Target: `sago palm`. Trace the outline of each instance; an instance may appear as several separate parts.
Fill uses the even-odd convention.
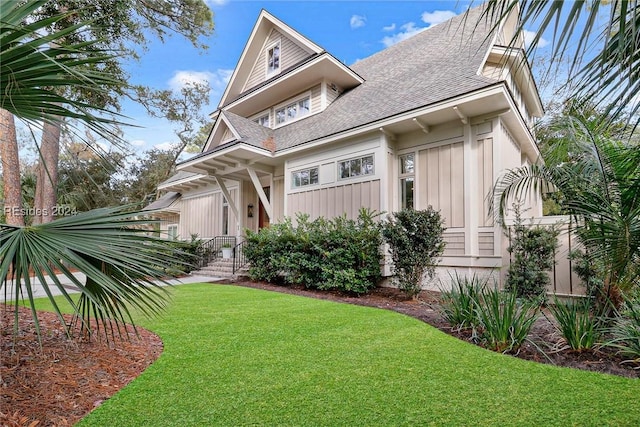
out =
[[[130,321],[133,309],[148,314],[156,313],[166,301],[166,292],[158,284],[165,275],[165,267],[180,265],[183,254],[170,248],[165,240],[147,235],[149,222],[135,212],[126,212],[119,208],[96,210],[31,227],[0,225],[0,291],[14,304],[17,324],[18,307],[24,300],[31,307],[38,328],[37,314],[34,308],[34,288],[38,284],[43,287],[58,315],[61,311],[51,291],[56,287],[73,309],[84,328],[88,328],[93,317],[104,328]],[[98,91],[124,83],[113,80],[107,72],[101,71],[100,65],[111,53],[96,54],[92,41],[73,44],[58,44],[68,34],[82,30],[89,22],[82,22],[57,31],[44,31],[67,14],[35,20],[29,15],[47,1],[2,2],[0,9],[0,107],[21,119],[39,126],[44,121],[79,120],[91,129],[103,134],[110,133],[113,120],[95,113],[108,113],[80,100],[64,98],[65,88],[81,86]],[[72,298],[58,276],[58,271],[80,291],[79,299]],[[86,274],[86,281],[82,282],[72,274],[76,270]]]
[[[563,137],[569,156],[564,162],[547,165],[535,165],[509,170],[500,177],[494,187],[493,207],[499,218],[504,218],[509,203],[531,192],[556,191],[562,193],[562,208],[576,219],[576,233],[593,263],[603,262],[605,271],[603,279],[606,296],[619,303],[619,293],[630,289],[638,284],[640,255],[640,152],[634,144],[611,137],[601,126],[601,121],[586,118],[574,112],[564,117],[565,129]]]

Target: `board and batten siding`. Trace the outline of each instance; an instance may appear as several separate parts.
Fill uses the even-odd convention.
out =
[[[222,235],[222,217],[223,195],[220,191],[184,199],[182,200],[181,213],[181,218],[179,232],[181,238],[189,238],[192,234],[196,234],[201,238],[208,238]],[[234,235],[237,227],[237,220],[233,214],[233,212],[229,207],[229,234]],[[237,188],[229,190],[232,198],[237,201]]]
[[[267,48],[280,39],[280,70],[284,70],[302,61],[312,54],[276,29],[273,29],[266,42],[262,51],[256,61],[243,90],[244,91],[248,90],[262,83],[272,76],[267,76]]]
[[[478,224],[481,226],[493,226],[493,216],[489,215],[490,201],[489,195],[492,190],[494,182],[493,151],[493,137],[488,137],[477,141],[477,172],[478,170],[477,182],[479,194],[479,201],[481,208],[477,209],[478,216]]]
[[[445,222],[445,228],[461,228],[465,226],[464,219],[465,202],[464,197],[464,155],[462,142],[454,143],[418,151],[418,159],[416,191],[419,192],[417,203],[417,209],[426,209],[429,205],[440,212]]]
[[[295,217],[296,213],[301,212],[309,214],[312,220],[319,217],[332,218],[346,214],[347,218],[354,219],[358,217],[360,208],[367,208],[380,212],[380,179],[369,181],[357,182],[330,187],[320,188],[288,195],[287,216]]]

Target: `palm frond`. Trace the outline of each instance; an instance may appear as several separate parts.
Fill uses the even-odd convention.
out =
[[[91,324],[93,316],[105,330],[112,330],[110,320],[119,325],[125,322],[132,322],[132,310],[151,316],[161,312],[168,295],[164,287],[166,274],[165,267],[173,265],[184,265],[184,254],[170,246],[167,240],[149,235],[150,226],[155,222],[144,218],[149,212],[127,212],[123,207],[99,209],[29,227],[2,225],[0,229],[0,287],[4,287],[5,294],[9,291],[16,307],[24,299],[32,308],[34,304],[33,290],[37,281],[54,305],[54,309],[60,316],[60,310],[52,296],[55,288],[72,307],[85,328]],[[80,299],[75,302],[56,273],[61,272],[80,292]],[[71,271],[80,271],[86,275],[86,282],[82,283]]]

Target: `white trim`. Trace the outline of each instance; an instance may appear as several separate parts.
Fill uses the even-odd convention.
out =
[[[404,113],[374,122],[343,131],[326,137],[319,138],[313,142],[309,142],[277,151],[274,155],[276,158],[312,148],[317,146],[344,139],[349,137],[358,136],[369,131],[380,131],[381,127],[387,126],[410,119],[414,117],[427,114],[449,108],[459,104],[461,99],[467,102],[473,100],[474,97],[481,98],[497,93],[501,93],[505,94],[505,99],[510,100],[510,96],[506,95],[507,91],[505,86],[501,82],[497,82],[489,87],[451,99],[426,106],[419,109]],[[515,104],[511,104],[515,109]]]
[[[327,53],[323,53],[300,67],[287,73],[287,77],[292,77],[310,68],[315,67],[318,63],[326,60],[332,62],[346,73],[347,73],[360,84],[364,82],[364,79],[340,62]],[[226,105],[221,103],[219,108],[224,107],[225,111],[232,109],[239,104],[245,102],[252,97],[263,92],[280,83],[280,79],[275,79],[275,80],[258,89],[247,94]]]

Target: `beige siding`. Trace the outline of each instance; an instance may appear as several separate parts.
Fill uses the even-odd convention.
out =
[[[446,243],[445,250],[443,256],[459,255],[464,255],[465,251],[465,236],[464,232],[445,232],[443,237]]]
[[[380,180],[367,181],[333,187],[316,189],[304,192],[293,193],[288,196],[288,216],[295,217],[296,212],[301,212],[308,213],[312,219],[320,217],[331,218],[345,214],[350,218],[357,218],[359,209],[363,207],[378,211],[380,210]]]
[[[419,151],[418,159],[416,191],[418,192],[418,209],[425,209],[429,205],[440,212],[445,221],[445,227],[450,228],[464,227],[464,171],[463,164],[464,158],[462,142]]]
[[[192,234],[196,234],[200,237],[205,238],[217,236],[222,234],[222,216],[223,196],[221,192],[217,192],[182,200],[181,213],[181,218],[179,230],[180,237],[184,239],[189,238]],[[229,234],[233,234],[237,227],[237,221],[230,207],[229,209]],[[237,189],[230,189],[231,197],[237,200]]]
[[[258,58],[243,90],[244,91],[256,86],[267,79],[266,68],[267,55],[266,50],[270,45],[280,39],[281,47],[281,70],[284,70],[294,65],[308,57],[311,53],[281,33],[277,29],[273,29],[265,44],[265,48]]]
[[[479,256],[494,256],[494,231],[480,231],[478,234]]]
[[[316,85],[318,86],[314,86],[311,90],[311,100],[310,111],[311,113],[315,113],[321,111],[321,85]]]
[[[331,87],[332,83],[328,81],[327,86],[326,92],[327,100],[327,106],[331,104],[340,94],[342,91],[342,89],[336,85],[334,85],[336,89],[334,91]]]
[[[501,65],[494,63],[487,63],[483,69],[482,73],[483,75],[484,76],[492,79],[501,80],[502,76],[503,67]]]
[[[489,215],[490,195],[493,185],[493,138],[486,138],[477,141],[478,174],[477,179],[481,209],[477,209],[479,217],[477,222],[482,226],[493,226],[493,217]]]
[[[234,135],[232,131],[231,131],[228,127],[224,132],[221,139],[221,143],[234,139]]]

